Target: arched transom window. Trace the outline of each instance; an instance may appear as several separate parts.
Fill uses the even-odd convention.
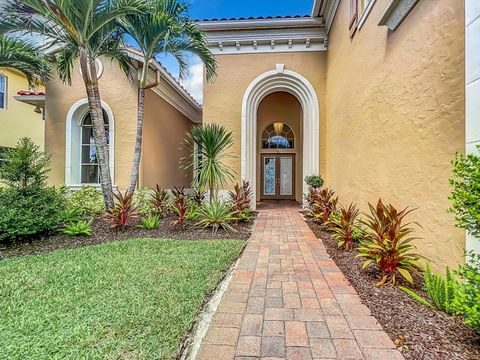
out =
[[[267,126],[263,132],[261,141],[263,149],[293,149],[294,147],[295,138],[293,130],[286,124],[281,122],[277,122]]]
[[[81,184],[95,184],[100,183],[100,175],[96,148],[93,135],[92,120],[89,112],[83,119],[81,127]],[[107,145],[109,144],[110,138],[108,117],[104,110],[103,114],[105,125]]]

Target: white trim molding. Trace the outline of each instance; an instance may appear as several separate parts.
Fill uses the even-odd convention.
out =
[[[274,70],[269,71],[257,77],[249,86],[244,95],[242,104],[241,157],[241,179],[249,182],[254,195],[256,192],[257,138],[257,110],[260,103],[266,96],[272,93],[281,91],[290,93],[297,98],[303,108],[303,176],[315,174],[319,174],[320,142],[320,134],[319,103],[315,90],[308,80],[298,73],[285,69],[284,64],[277,64]],[[307,191],[306,185],[303,183],[303,192]],[[255,200],[251,206],[255,207]]]
[[[70,108],[66,117],[66,133],[65,166],[65,184],[70,187],[75,187],[82,186],[80,178],[80,170],[81,166],[80,159],[80,144],[81,134],[79,129],[81,129],[81,122],[86,114],[89,112],[88,100],[84,98],[75,102]],[[112,182],[112,184],[115,184],[115,173],[114,169],[115,161],[115,122],[113,112],[109,105],[104,101],[102,99],[101,104],[103,109],[107,115],[109,124],[110,141],[109,146],[109,166]],[[74,168],[76,161],[72,160],[76,154],[78,151],[78,167],[77,171]],[[78,174],[75,177],[75,170]]]
[[[283,52],[314,51],[326,51],[326,33],[322,18],[315,18],[307,17],[302,18],[260,19],[232,20],[219,20],[198,22],[198,26],[207,33],[208,44],[210,49],[215,55],[228,54],[237,54]]]
[[[389,30],[394,31],[397,29],[410,12],[418,2],[420,0],[391,0],[387,6],[384,12],[381,16],[378,22],[378,26],[386,25]]]

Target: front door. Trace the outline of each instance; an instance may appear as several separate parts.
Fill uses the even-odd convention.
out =
[[[272,199],[276,200],[287,199],[295,200],[295,154],[262,154],[261,167],[262,172],[261,191],[261,200]]]

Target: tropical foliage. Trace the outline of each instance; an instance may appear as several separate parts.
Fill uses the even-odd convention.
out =
[[[114,193],[115,201],[114,206],[108,210],[106,216],[110,219],[112,223],[111,227],[120,230],[124,230],[130,221],[134,219],[138,218],[137,210],[134,204],[133,197],[133,193],[127,193],[123,194],[120,192]]]
[[[349,250],[353,247],[353,241],[354,243],[356,221],[360,211],[353,202],[347,208],[341,207],[340,211],[340,215],[339,219],[334,221],[335,228],[334,226],[332,230],[334,232],[333,236],[338,242],[338,247],[342,249]]]
[[[88,217],[92,217],[103,214],[105,212],[105,208],[103,200],[102,193],[98,190],[92,186],[86,185],[77,190],[72,191],[67,194],[67,204],[69,208],[76,208],[81,209],[83,215]]]
[[[139,227],[144,229],[151,230],[158,228],[160,224],[160,216],[156,214],[149,214],[148,216],[142,217],[138,226]]]
[[[206,203],[197,210],[198,214],[202,219],[195,224],[196,227],[212,228],[212,234],[215,235],[220,228],[226,231],[237,231],[228,223],[235,220],[236,220],[235,213],[228,205],[221,201],[217,200],[213,200],[207,203]]]
[[[397,210],[392,204],[384,205],[380,198],[375,206],[369,203],[370,214],[365,214],[365,219],[360,221],[367,227],[367,232],[364,239],[358,249],[359,253],[356,257],[363,257],[365,260],[362,267],[365,268],[373,264],[377,264],[382,273],[382,279],[375,285],[395,284],[397,274],[400,274],[407,282],[413,283],[411,272],[422,268],[418,262],[421,256],[411,252],[415,247],[411,242],[417,238],[410,236],[414,231],[413,226],[417,223],[404,223],[404,218],[415,209],[406,208],[402,210]]]
[[[248,181],[243,181],[241,186],[237,183],[234,187],[234,191],[229,191],[229,201],[232,209],[237,212],[243,212],[247,210],[251,210],[252,195],[252,191],[250,185]]]
[[[308,175],[310,176],[306,176],[304,180],[307,185],[309,188],[310,189],[318,189],[322,187],[324,183],[324,181],[321,175]]]
[[[153,0],[147,2],[146,10],[136,14],[131,14],[119,19],[122,30],[132,38],[138,47],[138,51],[144,65],[141,70],[139,82],[138,97],[137,132],[131,175],[127,192],[133,192],[137,183],[142,144],[145,91],[158,85],[157,79],[149,83],[148,79],[149,73],[149,64],[155,61],[156,56],[167,53],[173,56],[179,64],[179,76],[181,80],[188,73],[188,65],[185,58],[185,53],[192,53],[198,56],[205,66],[207,80],[211,80],[215,76],[217,64],[214,57],[208,47],[205,35],[188,16],[188,5],[182,1],[174,0]]]
[[[234,172],[224,161],[235,156],[229,150],[234,143],[232,133],[228,131],[222,126],[213,123],[210,124],[194,126],[188,133],[184,143],[184,147],[188,154],[182,161],[184,169],[192,171],[197,174],[193,184],[196,188],[205,188],[209,189],[211,200],[217,199],[218,187],[225,185],[227,181],[233,180]]]
[[[92,227],[92,220],[78,220],[76,221],[72,221],[65,224],[63,229],[63,233],[67,235],[74,236],[90,236],[93,234]]]
[[[172,192],[174,199],[171,206],[172,210],[176,216],[176,219],[171,224],[183,226],[187,218],[189,207],[187,196],[184,187],[179,188],[175,186]]]
[[[313,218],[314,220],[318,221],[322,224],[328,224],[331,214],[336,210],[338,202],[338,197],[335,197],[335,191],[325,188],[321,190],[315,190],[310,192],[311,196],[310,200],[311,204],[309,213]]]
[[[453,203],[450,211],[454,213],[458,226],[477,236],[480,235],[480,156],[475,154],[457,154],[453,162],[453,176],[450,180],[450,183],[453,188],[450,199]],[[480,146],[477,145],[477,148],[480,152]]]
[[[163,217],[168,211],[169,204],[169,200],[170,198],[167,190],[162,188],[157,184],[151,196],[151,202],[154,209],[154,212],[161,217]]]
[[[444,278],[438,274],[432,272],[429,262],[427,263],[424,275],[425,288],[428,293],[432,303],[435,307],[448,313],[452,313],[452,303],[455,297],[455,294],[458,284],[449,268],[446,269],[446,277]]]

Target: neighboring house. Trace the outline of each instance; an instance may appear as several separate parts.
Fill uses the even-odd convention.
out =
[[[236,141],[233,151],[241,155],[230,162],[241,178],[250,181],[258,199],[294,199],[301,201],[306,188],[302,180],[306,175],[323,174],[327,186],[335,190],[344,205],[354,200],[365,212],[368,202],[375,203],[380,198],[399,207],[411,206],[419,208],[411,217],[424,226],[419,232],[423,239],[418,241],[419,251],[439,265],[454,265],[462,261],[466,234],[455,226],[452,214],[447,213],[450,192],[451,160],[456,152],[465,152],[465,139],[474,135],[465,132],[465,27],[464,0],[315,0],[311,17],[217,19],[200,21],[199,26],[207,32],[209,44],[219,63],[219,72],[215,82],[204,84],[203,122],[218,122],[233,131]],[[476,96],[467,122],[478,140],[479,90],[477,81]],[[472,39],[471,66],[476,66],[478,79],[480,52],[477,34]],[[469,0],[467,12],[470,21],[477,19],[477,33],[480,10],[478,0]],[[473,249],[477,240],[467,242],[467,248]]]
[[[201,122],[201,107],[174,79],[158,62],[150,63],[152,82],[158,81],[158,85],[146,91],[143,148],[140,167],[139,186],[153,187],[157,184],[170,189],[174,186],[191,185],[191,174],[179,169],[179,161],[185,154],[180,148],[187,131],[196,123]],[[45,148],[52,156],[52,170],[50,174],[50,182],[54,185],[64,183],[71,188],[77,188],[86,184],[99,185],[99,176],[88,105],[79,66],[73,72],[72,86],[63,84],[58,80],[52,80],[47,84],[46,105],[46,123]],[[108,132],[110,170],[114,186],[122,190],[126,188],[129,180],[135,145],[137,110],[137,92],[138,80],[129,80],[117,65],[109,60],[102,59],[97,61],[97,70],[100,78],[99,84],[106,125]],[[133,49],[129,49],[129,54],[140,69],[142,65],[140,55]]]
[[[16,70],[6,69],[0,69],[0,160],[4,150],[15,146],[19,139],[23,137],[29,137],[38,145],[43,149],[44,147],[44,121],[42,117],[43,107],[41,100],[39,103],[32,102],[32,95],[37,98],[45,97],[42,90],[38,91],[30,91],[28,82],[25,76]]]

